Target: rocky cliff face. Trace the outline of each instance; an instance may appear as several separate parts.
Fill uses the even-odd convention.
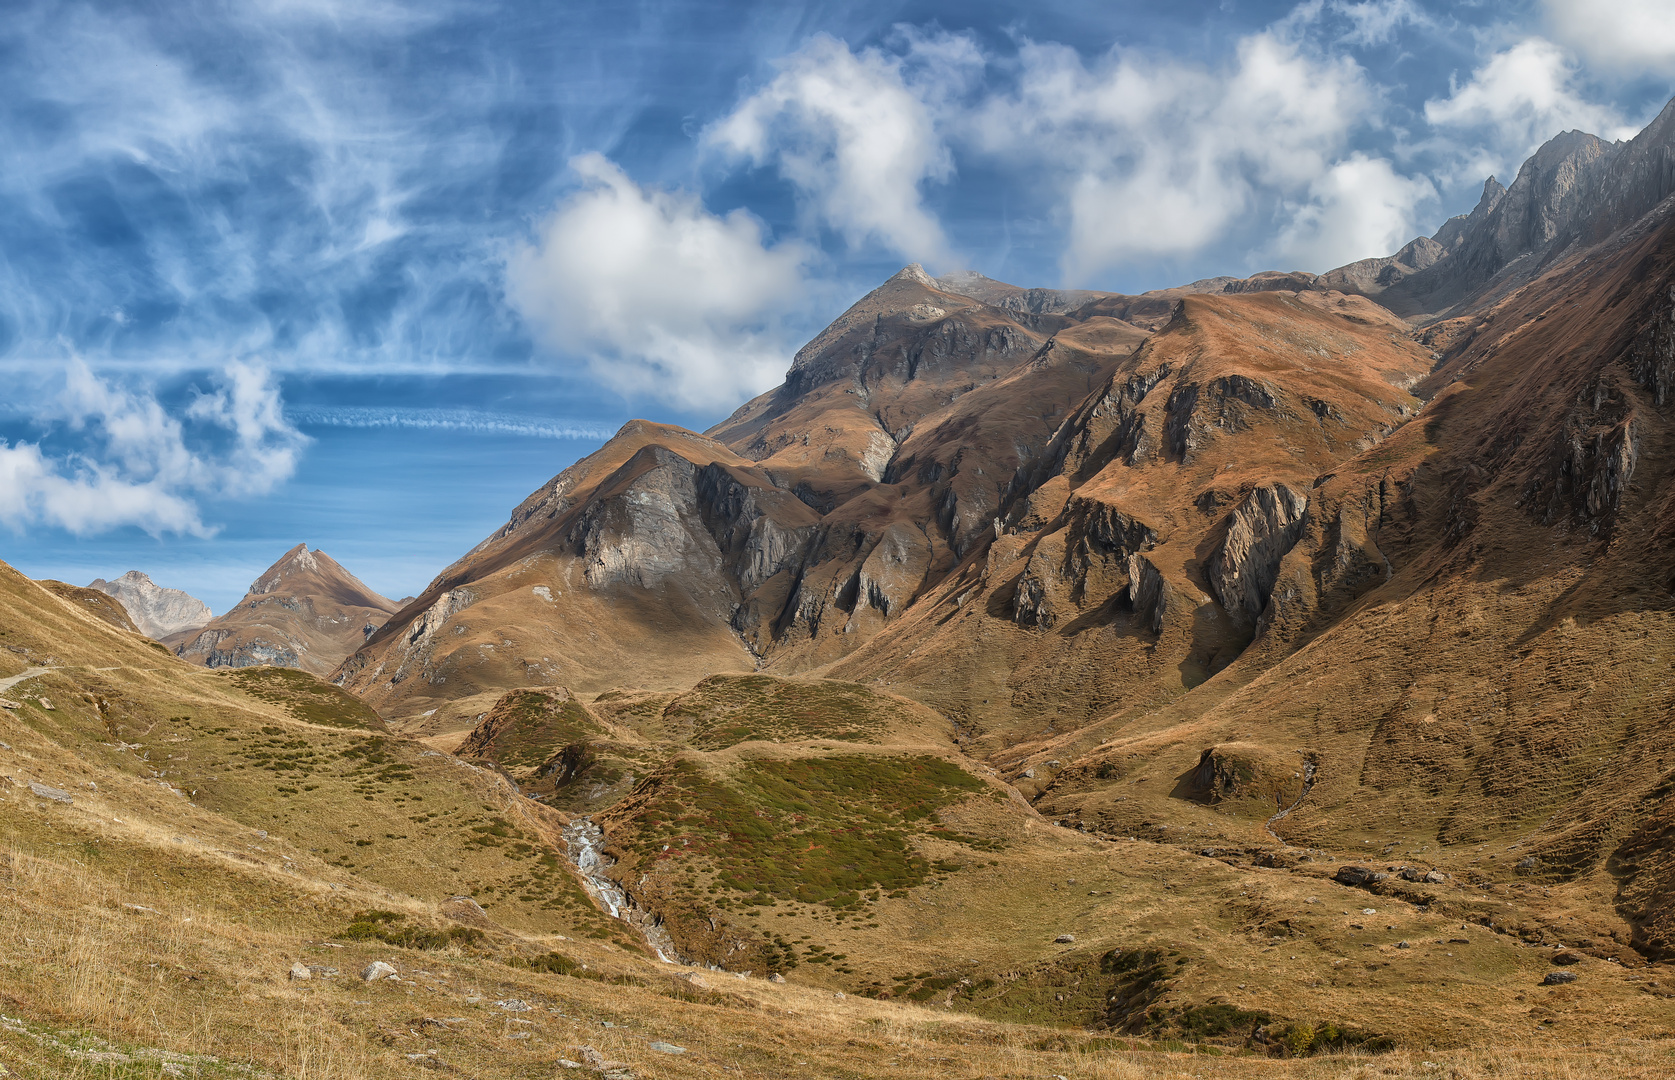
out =
[[[1388,259],[1365,260],[1322,275],[1321,284],[1376,297],[1382,305],[1404,316],[1446,317],[1459,314],[1466,306],[1484,307],[1531,281],[1571,253],[1631,227],[1675,191],[1675,100],[1633,140],[1612,144],[1578,130],[1556,135],[1523,164],[1512,184],[1504,188],[1491,176],[1473,213],[1449,220],[1422,248],[1418,239]]]
[[[96,579],[87,586],[117,599],[142,633],[159,640],[178,633],[204,626],[212,619],[212,612],[206,604],[181,590],[157,586],[145,573],[136,570],[127,572],[115,580]]]
[[[210,667],[245,667],[268,665],[297,668],[320,674],[330,672],[394,612],[395,604],[373,592],[324,552],[297,545],[257,578],[237,606],[200,630],[177,633],[167,643],[184,659]]]

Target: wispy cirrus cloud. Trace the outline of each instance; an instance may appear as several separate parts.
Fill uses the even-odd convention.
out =
[[[408,429],[493,434],[560,440],[606,440],[616,433],[614,428],[582,420],[568,420],[512,413],[460,408],[425,408],[367,405],[317,406],[290,407],[285,413],[291,422],[301,428],[322,427],[361,429]]]

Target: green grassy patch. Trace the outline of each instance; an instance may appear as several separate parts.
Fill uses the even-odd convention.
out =
[[[587,741],[605,736],[606,730],[586,707],[565,691],[532,688],[511,691],[501,697],[460,749],[461,755],[483,758],[512,768],[533,768],[541,765],[562,748],[585,745]]]
[[[352,694],[307,672],[286,668],[264,666],[226,671],[221,676],[252,697],[269,704],[284,707],[298,720],[329,727],[364,730],[388,733],[388,729],[376,712]]]
[[[627,846],[648,862],[700,858],[708,863],[720,888],[743,894],[753,906],[790,901],[841,909],[859,906],[863,890],[909,888],[923,883],[934,868],[908,845],[936,810],[985,787],[983,782],[944,760],[927,756],[893,758],[858,756],[744,763],[721,781],[691,762],[675,762],[646,784],[635,821],[622,834]]]
[[[405,916],[399,913],[376,909],[353,914],[349,926],[339,935],[347,939],[363,941],[374,940],[398,947],[425,950],[439,950],[452,945],[467,946],[481,943],[485,936],[481,930],[464,926],[452,926],[441,929],[401,925],[405,922]]]
[[[888,732],[892,720],[907,719],[907,708],[859,684],[835,681],[789,681],[765,675],[713,675],[671,702],[663,711],[664,727],[673,732],[685,732],[692,746],[711,751],[750,741],[792,741],[812,739],[876,743]]]

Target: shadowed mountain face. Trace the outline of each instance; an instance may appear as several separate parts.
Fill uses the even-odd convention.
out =
[[[157,586],[147,575],[139,571],[129,571],[113,581],[98,578],[86,587],[116,598],[141,632],[160,641],[168,636],[204,627],[212,618],[212,612],[206,604],[181,590]]]
[[[397,605],[372,591],[323,551],[309,551],[306,544],[298,544],[259,577],[234,609],[210,622],[200,630],[175,634],[166,642],[184,659],[210,667],[247,667],[265,665],[297,668],[319,674],[329,673],[395,611]]]

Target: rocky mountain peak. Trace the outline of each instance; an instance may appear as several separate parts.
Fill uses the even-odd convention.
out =
[[[105,593],[119,602],[142,633],[157,639],[206,625],[213,617],[211,609],[201,601],[181,590],[157,586],[144,572],[132,570],[111,581],[96,579],[87,587]]]
[[[890,278],[887,283],[894,282],[913,282],[928,288],[939,288],[939,282],[925,271],[922,265],[914,263],[905,267]]]
[[[194,632],[176,633],[170,643],[182,657],[213,667],[243,667],[264,664],[299,668],[322,673],[334,667],[397,609],[397,605],[372,590],[323,551],[300,544],[292,548],[253,581],[246,594],[232,610]]]

